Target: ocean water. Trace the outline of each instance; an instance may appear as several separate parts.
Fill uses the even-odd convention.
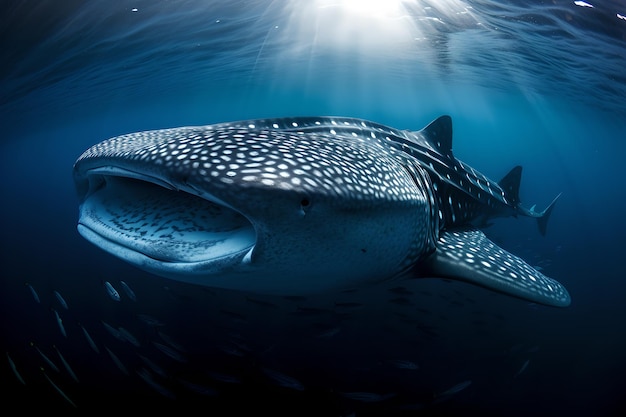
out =
[[[222,1],[202,0],[48,1],[1,1],[0,6],[0,176],[2,237],[0,295],[3,407],[29,411],[41,409],[81,413],[126,410],[222,415],[249,414],[337,416],[487,415],[500,416],[618,416],[625,412],[626,362],[624,243],[626,124],[626,5],[622,0],[554,1],[433,0],[429,1],[286,0]],[[82,238],[76,229],[79,202],[72,178],[72,165],[85,148],[110,137],[135,131],[265,117],[332,115],[363,118],[397,128],[417,130],[444,113],[453,117],[455,156],[497,181],[516,165],[524,166],[520,194],[523,205],[543,208],[561,191],[544,238],[529,218],[498,219],[484,231],[494,241],[567,286],[573,301],[566,309],[541,306],[467,284],[436,279],[384,283],[350,292],[331,293],[303,298],[283,298],[193,286],[153,276],[108,255]],[[104,287],[107,280],[120,292],[121,301],[113,301]],[[135,292],[136,301],[122,288],[122,280]],[[54,313],[60,314],[66,335],[62,334]],[[99,351],[93,350],[83,331],[87,331]],[[54,290],[68,303],[65,310]],[[77,378],[64,366],[59,351]]]

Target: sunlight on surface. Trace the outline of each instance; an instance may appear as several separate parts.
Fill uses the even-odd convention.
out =
[[[404,111],[415,113],[420,111],[413,106],[423,106],[423,101],[408,102],[407,91],[449,91],[450,80],[459,81],[458,74],[452,74],[451,70],[458,54],[468,47],[473,48],[474,44],[458,41],[466,38],[468,33],[486,30],[478,21],[473,9],[462,0],[318,0],[304,1],[292,0],[286,3],[273,2],[264,15],[267,19],[260,22],[267,32],[255,60],[255,76],[262,77],[270,73],[269,81],[263,85],[271,90],[274,98],[279,90],[287,96],[292,95],[295,87],[307,89],[309,95],[327,103],[343,103],[349,96],[352,109],[360,103],[376,103],[376,109],[389,109],[401,107]],[[397,80],[394,88],[387,87],[381,80]],[[405,97],[401,106],[397,102],[398,97]],[[447,96],[444,92],[436,97]]]
[[[414,23],[405,9],[403,0],[314,0],[314,9],[310,11],[317,16],[315,39],[318,46],[330,46],[336,48],[359,48],[359,50],[388,48],[399,43],[408,42],[412,39],[415,33]]]
[[[405,12],[404,6],[405,0],[317,0],[318,7],[337,7],[343,10],[344,13],[369,16],[379,18],[392,17]]]
[[[442,33],[450,34],[456,31],[478,26],[470,6],[459,0],[314,0],[309,2],[291,1],[283,12],[288,13],[289,28],[284,35],[289,36],[292,43],[301,47],[307,45],[315,49],[343,50],[360,53],[367,52],[385,52],[396,54],[415,46],[416,42],[429,41]]]

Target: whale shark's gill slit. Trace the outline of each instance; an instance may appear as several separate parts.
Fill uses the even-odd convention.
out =
[[[239,253],[246,253],[255,245],[256,237],[253,225],[242,215],[231,209],[183,191],[175,191],[150,182],[132,178],[115,176],[108,176],[97,182],[98,188],[92,191],[81,207],[80,224],[108,241],[109,252],[118,255],[129,250],[149,258],[164,262],[193,264],[227,258]]]

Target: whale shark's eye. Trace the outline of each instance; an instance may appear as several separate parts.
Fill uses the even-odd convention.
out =
[[[302,197],[300,201],[300,208],[299,213],[301,216],[305,216],[309,210],[311,205],[311,201],[307,198],[306,197]]]

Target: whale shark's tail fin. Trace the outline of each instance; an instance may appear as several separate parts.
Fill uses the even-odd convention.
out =
[[[537,219],[540,234],[545,237],[548,222],[550,215],[555,204],[561,193],[558,194],[548,206],[547,208],[540,212],[535,211],[535,205],[530,210],[526,209],[520,205],[519,191],[521,180],[522,166],[515,166],[511,171],[502,178],[498,183],[505,192],[510,203],[516,206],[521,213],[525,215],[538,218]]]
[[[547,207],[547,208],[538,214],[537,220],[540,233],[543,236],[545,236],[547,227],[547,223],[549,219],[551,213],[557,200],[561,195],[563,193],[559,193]]]

